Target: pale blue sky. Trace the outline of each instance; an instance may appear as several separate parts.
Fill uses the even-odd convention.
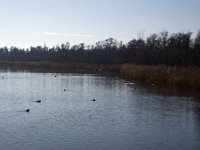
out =
[[[185,32],[190,31],[195,32],[200,29],[200,0],[0,0],[0,47],[5,46],[30,47],[28,46],[44,45],[44,42],[48,46],[64,43],[68,41],[72,44],[77,44],[83,42],[87,44],[93,44],[97,41],[112,37],[125,42],[138,37],[139,33],[144,33],[144,37],[152,33],[157,33],[165,29],[172,33],[181,31]]]

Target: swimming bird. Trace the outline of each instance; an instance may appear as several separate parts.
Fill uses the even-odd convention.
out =
[[[96,99],[92,99],[91,101],[96,101]]]
[[[41,100],[38,100],[34,102],[41,103]]]
[[[27,109],[24,111],[29,112],[30,112],[30,109]]]
[[[66,91],[66,89],[63,90]]]

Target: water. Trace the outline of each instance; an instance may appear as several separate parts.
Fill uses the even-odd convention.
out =
[[[140,150],[187,150],[200,148],[200,102],[198,99],[198,92],[187,92],[179,89],[151,86],[144,86],[126,83],[124,80],[117,77],[94,75],[74,74],[14,72],[0,72],[0,149],[11,150],[62,150],[66,149],[73,150],[131,150],[135,149]],[[42,100],[42,103],[36,103],[35,100]],[[24,112],[29,108],[31,112]],[[90,101],[95,98],[96,102]]]

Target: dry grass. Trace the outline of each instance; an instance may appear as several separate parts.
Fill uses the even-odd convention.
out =
[[[146,83],[158,84],[165,85],[182,87],[186,87],[199,89],[200,87],[200,68],[196,67],[169,67],[162,65],[155,66],[137,65],[129,64],[125,64],[121,66],[121,71],[120,71],[123,77],[128,78],[126,79],[134,80]]]

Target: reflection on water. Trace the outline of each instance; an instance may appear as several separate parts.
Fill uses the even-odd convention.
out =
[[[16,72],[0,72],[0,79],[0,148],[8,150],[24,149],[51,150],[61,150],[65,149],[76,150],[103,150],[107,149],[112,150],[126,150],[139,149],[161,150],[179,149],[183,150],[194,149],[199,149],[200,145],[200,101],[198,101],[198,91],[153,86],[130,84],[117,77],[93,75],[81,74],[67,74]],[[37,100],[42,100],[41,103],[36,103]],[[24,111],[29,108],[29,113]],[[90,101],[95,98],[96,102]]]
[[[188,97],[192,97],[197,100],[200,100],[200,91],[195,89],[188,88],[184,88],[170,87],[166,86],[150,85],[136,85],[139,86],[141,88],[143,88],[150,93],[153,94],[167,97],[168,96],[174,96],[186,98]]]

